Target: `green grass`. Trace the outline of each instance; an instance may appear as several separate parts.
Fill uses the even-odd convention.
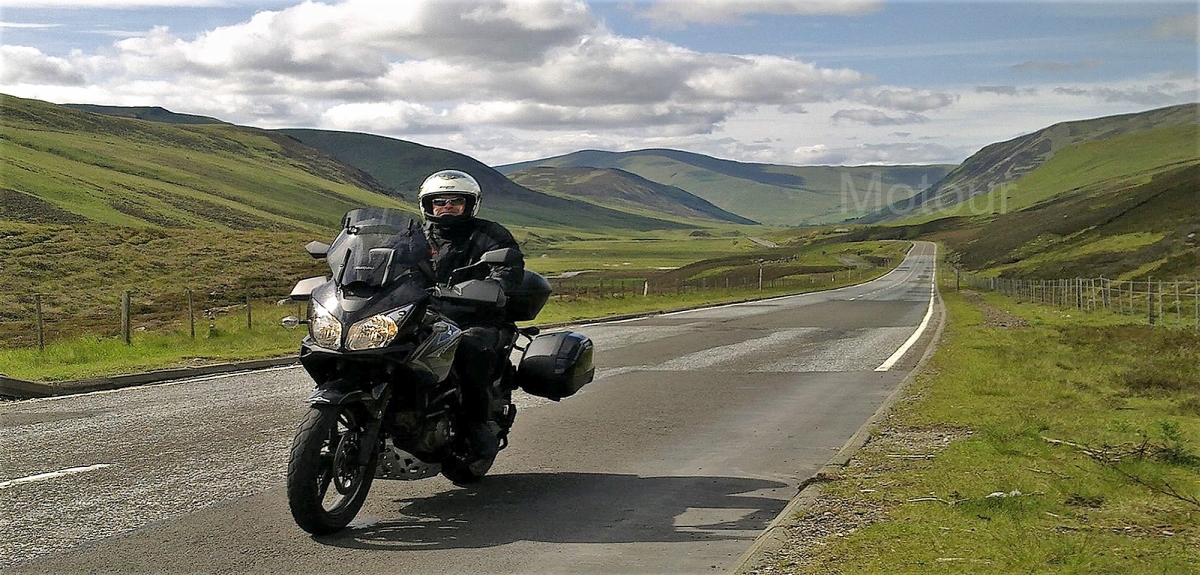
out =
[[[366,204],[413,209],[385,194],[386,187],[280,135],[256,129],[225,125],[173,125],[89,114],[46,103],[3,96],[4,115],[0,116],[0,140],[3,144],[2,170],[7,204],[21,198],[26,208],[10,214],[11,206],[0,207],[0,220],[74,223],[77,219],[118,227],[201,228],[220,231],[235,230],[318,231],[336,226],[344,212]]]
[[[877,514],[876,521],[844,537],[828,538],[810,550],[816,555],[808,563],[787,565],[783,572],[858,573],[1177,573],[1194,572],[1200,552],[1200,333],[1121,324],[1122,318],[1105,314],[1080,315],[1030,304],[1018,304],[994,294],[966,297],[952,291],[944,294],[950,321],[937,353],[841,479],[824,486],[825,508]],[[990,318],[1007,313],[1026,320],[1026,327],[1002,327]],[[937,433],[953,439],[904,444],[895,437],[937,437]],[[903,459],[898,454],[930,455],[932,459]]]
[[[149,293],[140,290],[134,298],[132,345],[125,345],[120,337],[118,298],[110,293],[107,315],[100,316],[90,329],[68,334],[51,342],[44,351],[37,350],[32,321],[19,321],[20,338],[9,340],[18,344],[0,348],[0,373],[17,379],[52,382],[211,363],[285,356],[295,353],[304,332],[278,328],[281,318],[302,313],[295,304],[276,305],[285,292],[281,287],[275,296],[252,292],[252,328],[247,329],[244,290],[231,285],[220,305],[209,303],[203,290],[195,290],[196,338],[191,339],[185,295],[177,289]],[[878,277],[899,263],[907,242],[873,242],[868,244],[842,246],[843,251],[867,254],[891,254],[890,266],[843,267],[833,282],[829,273],[807,276],[789,276],[765,282],[761,292],[756,282],[704,289],[684,286],[643,296],[636,287],[614,297],[610,289],[602,293],[593,287],[585,294],[577,290],[563,290],[551,300],[533,324],[540,325],[662,311],[840,287]],[[673,253],[657,254],[653,243],[608,240],[607,247],[622,246],[633,254],[661,264],[663,258],[685,257]],[[48,307],[56,316],[55,325],[79,323],[79,310],[72,314]],[[590,260],[577,260],[590,267],[609,260],[606,252]],[[698,255],[693,244],[689,264]],[[325,263],[308,261],[307,266],[320,267]],[[318,269],[296,277],[321,274]],[[723,286],[723,282],[713,281],[709,286]],[[816,251],[830,251],[825,245]]]
[[[13,378],[31,381],[53,382],[229,362],[285,356],[296,352],[304,332],[284,329],[278,324],[283,317],[296,314],[295,308],[258,304],[252,312],[253,327],[247,328],[245,307],[211,320],[204,317],[197,318],[195,339],[191,338],[191,328],[186,319],[173,321],[164,328],[152,332],[136,331],[131,334],[131,343],[127,346],[119,336],[86,335],[51,343],[43,350],[33,347],[0,349],[0,373]]]

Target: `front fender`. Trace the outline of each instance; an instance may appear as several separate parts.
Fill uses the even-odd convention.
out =
[[[362,402],[367,394],[360,390],[344,391],[323,387],[315,389],[305,401],[313,405],[344,405],[357,402]]]

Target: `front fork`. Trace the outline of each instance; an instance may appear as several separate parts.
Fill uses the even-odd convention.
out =
[[[361,466],[367,465],[378,451],[376,448],[383,421],[383,416],[393,391],[392,385],[385,383],[377,384],[368,391],[357,388],[347,391],[338,390],[337,382],[331,382],[316,388],[306,401],[314,407],[318,405],[351,406],[356,403],[360,404],[362,413],[366,415],[361,444],[364,448],[359,450],[357,464]]]

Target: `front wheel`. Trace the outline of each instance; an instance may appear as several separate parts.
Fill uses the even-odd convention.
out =
[[[314,406],[299,426],[291,448],[287,477],[287,492],[289,504],[294,520],[304,530],[315,535],[327,535],[343,529],[356,515],[363,505],[374,477],[376,459],[372,453],[366,464],[359,464],[361,450],[370,450],[374,447],[362,444],[365,433],[365,423],[347,406]]]

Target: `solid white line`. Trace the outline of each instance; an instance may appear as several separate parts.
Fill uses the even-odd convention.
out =
[[[37,482],[66,476],[105,468],[112,464],[97,464],[89,466],[70,468],[52,472],[44,473],[26,477],[0,482],[0,489],[4,489],[21,484]]]
[[[935,299],[936,279],[936,270],[930,291],[930,298],[926,313],[922,321],[916,330],[895,353],[873,371],[882,372],[887,371],[897,363],[903,356],[916,342],[927,328],[933,313]]]

